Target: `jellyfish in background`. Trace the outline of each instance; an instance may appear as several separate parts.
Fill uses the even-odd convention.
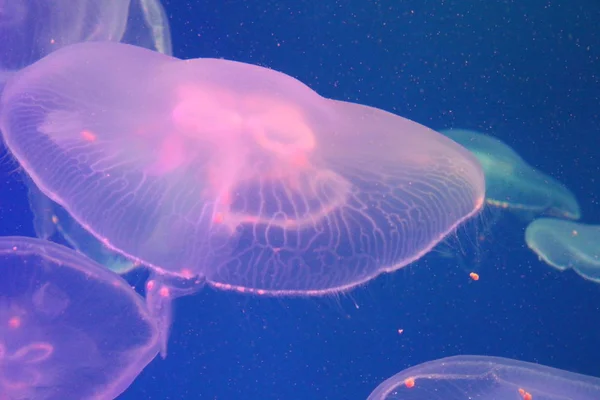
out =
[[[38,238],[48,240],[67,245],[101,265],[105,266],[114,272],[123,275],[139,267],[137,263],[109,249],[73,219],[64,209],[44,195],[25,175],[24,180],[28,188],[28,193],[30,208],[34,216],[34,229]]]
[[[583,278],[600,284],[600,225],[591,225],[556,219],[543,218],[534,221],[526,228],[525,236],[527,245],[533,251],[547,264],[559,270],[572,269]]]
[[[514,150],[497,138],[473,131],[457,129],[439,131],[463,146],[474,154],[480,162],[484,170],[486,182],[486,203],[492,206],[508,209],[530,219],[538,215],[544,215],[575,220],[581,217],[579,204],[571,191],[558,181],[528,165]]]
[[[600,378],[588,376],[531,363],[503,358],[482,356],[455,356],[428,362],[409,368],[393,376],[382,383],[369,395],[368,400],[391,400],[395,399],[412,400],[421,400],[442,399],[446,400],[479,399],[551,400],[569,399],[576,400],[595,400],[600,398]]]
[[[35,62],[54,51],[67,45],[89,41],[122,41],[170,54],[172,50],[168,21],[159,0],[15,0],[0,1],[0,82],[4,82],[16,71]]]
[[[483,203],[485,184],[481,166],[470,153],[444,136],[404,118],[370,107],[326,99],[287,75],[249,64],[213,59],[180,60],[141,48],[109,42],[92,42],[65,47],[18,73],[6,86],[1,102],[0,125],[7,147],[43,193],[66,210],[76,221],[109,248],[154,270],[161,279],[198,277],[219,288],[262,294],[310,295],[331,293],[361,284],[382,273],[396,270],[421,257],[463,221],[478,212]],[[109,68],[117,59],[120,68]]]
[[[129,12],[127,18],[127,26],[122,37],[119,41],[123,43],[127,43],[157,51],[164,54],[172,55],[172,47],[169,23],[164,9],[159,0],[130,0]]]
[[[0,280],[0,399],[113,399],[126,390],[140,372],[158,353],[160,346],[159,330],[142,299],[122,278],[87,258],[63,246],[43,240],[19,237],[2,237],[0,241],[0,274],[4,279]]]

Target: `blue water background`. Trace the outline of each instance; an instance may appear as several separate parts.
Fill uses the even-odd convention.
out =
[[[270,0],[250,1],[208,0],[194,1],[172,0],[165,2],[171,24],[175,56],[183,58],[218,57],[267,66],[298,78],[325,97],[358,102],[388,110],[436,129],[458,127],[496,134],[536,167],[566,183],[579,199],[585,222],[600,224],[600,4],[595,0],[546,1],[406,0]],[[157,359],[148,366],[121,399],[364,399],[382,380],[410,366],[433,359],[460,354],[494,355],[529,361],[600,377],[600,285],[585,281],[571,272],[560,273],[544,265],[523,243],[524,223],[508,214],[486,211],[420,262],[345,294],[323,298],[260,298],[206,289],[194,296],[177,301],[167,360]],[[31,216],[27,206],[25,190],[11,162],[5,160],[1,167],[3,190],[0,199],[0,234],[32,235]],[[481,274],[478,283],[468,278],[471,270]]]

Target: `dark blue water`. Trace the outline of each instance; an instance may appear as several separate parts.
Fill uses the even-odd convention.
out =
[[[326,97],[354,101],[388,110],[436,129],[459,127],[494,134],[510,145],[531,164],[567,184],[580,201],[585,222],[600,224],[600,3],[594,0],[545,1],[405,0],[259,0],[255,1],[201,0],[172,0],[164,2],[170,19],[175,55],[182,58],[219,57],[268,66],[296,77]],[[508,214],[486,211],[422,261],[349,293],[318,299],[281,299],[253,297],[207,289],[194,296],[177,300],[168,358],[152,361],[122,399],[363,399],[385,378],[415,364],[451,355],[468,354],[494,355],[529,361],[600,377],[600,285],[585,281],[571,272],[560,273],[544,265],[523,243],[525,224]],[[2,196],[0,200],[0,235],[34,235],[24,187],[13,170],[17,167],[7,159],[2,164]],[[475,283],[468,276],[474,270],[482,277]]]

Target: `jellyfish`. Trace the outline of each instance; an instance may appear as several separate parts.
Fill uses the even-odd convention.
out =
[[[600,225],[592,225],[563,220],[547,218],[542,218],[534,221],[526,228],[525,239],[528,247],[538,255],[540,259],[549,265],[561,271],[572,269],[582,277],[593,282],[600,283]]]
[[[486,179],[486,203],[492,206],[511,210],[516,212],[530,220],[539,215],[544,215],[575,220],[580,218],[580,208],[576,198],[568,188],[553,178],[535,169],[528,164],[511,148],[497,138],[473,131],[458,129],[451,129],[440,132],[465,147],[475,155],[482,165]]]
[[[21,399],[113,399],[126,390],[136,377],[158,353],[160,348],[159,330],[142,299],[122,278],[80,254],[60,245],[39,239],[20,237],[1,237],[0,242],[0,314],[0,398]]]
[[[0,2],[0,82],[4,82],[16,71],[42,58],[53,51],[70,44],[88,41],[123,41],[170,54],[172,50],[168,22],[159,0],[124,0],[120,1],[104,0],[6,0]]]
[[[164,54],[172,55],[172,47],[170,31],[168,20],[164,9],[159,0],[131,0],[127,21],[127,26],[122,38],[118,41],[135,45],[157,51]]]
[[[318,295],[348,289],[417,260],[482,207],[485,194],[484,175],[476,158],[451,140],[419,124],[375,108],[323,98],[302,83],[282,73],[258,66],[220,59],[181,60],[138,47],[112,42],[90,42],[64,47],[18,73],[7,85],[1,99],[0,125],[7,147],[43,194],[65,209],[80,225],[110,249],[156,272],[160,277],[199,278],[215,287],[259,294]]]
[[[404,370],[381,383],[370,395],[367,400],[418,399],[428,400],[433,399],[455,400],[462,399],[499,399],[546,400],[557,399],[592,400],[600,398],[600,378],[578,374],[537,364],[497,357],[479,356],[454,356],[423,363]]]
[[[50,240],[67,245],[101,265],[105,266],[114,272],[123,275],[139,267],[135,262],[109,249],[105,246],[71,217],[64,209],[44,195],[25,175],[24,180],[28,188],[28,195],[30,207],[34,216],[34,228],[37,237],[46,240]]]

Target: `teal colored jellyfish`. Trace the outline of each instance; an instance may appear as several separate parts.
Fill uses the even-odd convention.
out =
[[[525,237],[528,247],[538,255],[540,259],[549,265],[561,271],[571,269],[584,278],[594,282],[600,283],[600,225],[592,225],[557,219],[542,218],[534,221],[527,227]]]
[[[575,220],[580,218],[580,208],[577,200],[571,191],[561,183],[529,165],[511,148],[497,138],[474,131],[458,129],[440,131],[445,135],[465,147],[475,155],[484,169],[486,181],[486,201],[489,205],[518,212],[522,215],[531,219],[538,215],[544,215]]]

